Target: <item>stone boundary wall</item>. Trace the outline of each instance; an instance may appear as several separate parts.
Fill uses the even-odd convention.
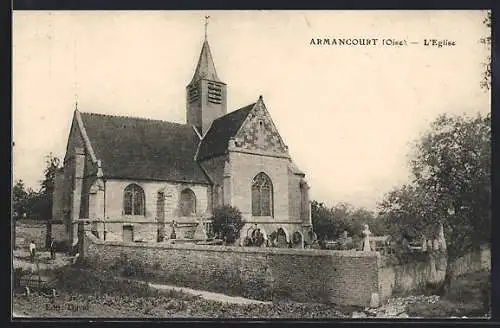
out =
[[[423,258],[418,258],[403,264],[390,264],[384,261],[380,263],[379,272],[380,294],[381,300],[384,301],[391,297],[395,293],[402,295],[407,295],[421,288],[425,287],[429,284],[435,284],[443,281],[445,276],[446,268],[446,255],[438,253],[431,253],[429,254],[422,254]]]
[[[109,268],[125,257],[129,261],[137,262],[147,267],[155,281],[182,286],[225,293],[266,300],[290,300],[300,302],[329,303],[367,307],[379,289],[378,272],[379,255],[375,252],[354,252],[322,250],[236,247],[186,244],[146,243],[132,243],[113,241],[105,241],[98,239],[88,232],[84,232],[83,255],[92,265]]]
[[[445,253],[429,253],[425,258],[398,265],[391,265],[381,259],[379,266],[379,283],[380,297],[382,301],[386,300],[394,293],[408,294],[421,288],[425,288],[427,284],[435,284],[443,282],[446,273],[447,259]],[[486,246],[477,251],[471,252],[457,259],[450,264],[453,266],[453,273],[455,277],[474,272],[491,269],[491,252],[490,247]]]
[[[452,265],[453,269],[454,276],[460,276],[468,273],[480,271],[485,270],[491,270],[491,249],[487,246],[483,246],[480,250],[473,252],[467,254],[455,260]]]

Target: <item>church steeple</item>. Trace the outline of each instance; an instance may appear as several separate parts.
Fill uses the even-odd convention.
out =
[[[202,48],[194,75],[190,83],[191,84],[201,79],[205,79],[210,80],[216,82],[221,82],[217,75],[210,48],[208,41],[205,38]]]
[[[207,38],[207,28],[209,16],[205,16],[205,37],[194,75],[190,83],[186,88],[187,97],[187,123],[196,127],[203,136],[214,120],[219,117],[225,115],[227,111],[226,90],[226,84],[221,81],[217,75],[209,44]]]

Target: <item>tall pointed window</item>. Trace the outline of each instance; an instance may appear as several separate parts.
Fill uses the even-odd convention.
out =
[[[252,185],[252,216],[273,216],[273,189],[271,179],[264,173],[262,172],[254,177]]]
[[[191,189],[187,188],[182,191],[180,197],[180,211],[182,216],[190,216],[196,213],[196,197],[194,193]]]
[[[145,215],[145,195],[143,189],[139,185],[135,184],[131,184],[125,188],[124,195],[124,215]]]

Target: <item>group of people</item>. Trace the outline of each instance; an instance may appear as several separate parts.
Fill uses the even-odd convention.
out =
[[[30,258],[32,262],[34,262],[36,257],[36,245],[34,241],[35,240],[31,240],[29,247]],[[55,258],[55,238],[52,237],[51,240],[49,247],[51,258],[53,261]]]

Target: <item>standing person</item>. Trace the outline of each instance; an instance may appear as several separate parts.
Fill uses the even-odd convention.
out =
[[[53,236],[51,239],[50,245],[50,249],[51,259],[54,260],[55,260],[55,239]]]
[[[32,240],[29,245],[30,257],[32,262],[34,262],[35,258],[36,246],[33,240]]]

